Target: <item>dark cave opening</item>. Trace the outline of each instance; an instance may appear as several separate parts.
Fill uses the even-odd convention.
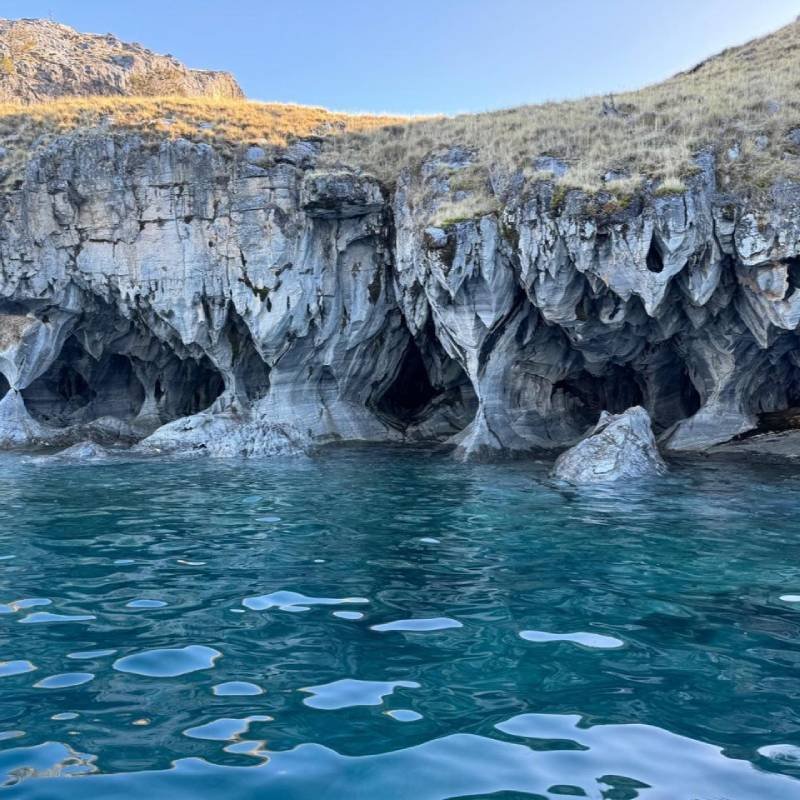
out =
[[[652,236],[646,259],[646,265],[648,270],[654,273],[660,273],[663,271],[664,267],[663,257],[660,246],[655,236]]]
[[[795,294],[800,285],[800,257],[793,257],[786,260],[787,272],[787,288],[782,300],[788,300]]]
[[[793,336],[790,348],[780,359],[773,363],[761,383],[753,394],[751,406],[757,416],[757,428],[750,434],[791,430],[800,428],[800,369],[797,365],[794,355],[800,342],[800,338]]]
[[[662,420],[665,427],[673,422],[685,418],[691,417],[699,411],[702,405],[702,399],[692,380],[687,367],[683,365],[678,379],[679,393],[680,412],[675,420]]]
[[[265,396],[269,390],[270,382],[270,368],[260,355],[254,343],[252,334],[243,319],[234,310],[230,309],[226,325],[228,336],[232,349],[232,361],[239,389],[244,391],[245,397],[249,400],[254,400]]]
[[[248,400],[254,400],[265,396],[269,389],[270,383],[269,374],[271,370],[251,344],[246,353],[239,361],[237,367],[237,376],[244,388],[245,394]]]
[[[757,421],[757,425],[755,429],[744,434],[736,438],[748,438],[753,435],[786,431],[800,428],[800,405],[794,404],[782,410],[765,412],[758,414]]]
[[[10,389],[10,385],[4,374],[0,373],[0,399],[5,396],[9,389]]]
[[[659,433],[678,422],[694,415],[701,408],[702,400],[686,361],[685,355],[676,344],[672,341],[648,346],[643,352],[641,358],[642,375],[646,376],[643,384],[647,410],[650,414],[654,430]]]
[[[66,341],[59,357],[51,367],[22,392],[26,406],[33,417],[47,424],[62,427],[73,424],[81,424],[107,416],[129,421],[135,419],[144,404],[145,390],[135,371],[130,356],[114,353],[104,353],[98,360],[88,353],[74,336]],[[208,358],[204,356],[199,359],[166,359],[160,375],[156,378],[153,391],[162,423],[205,410],[221,395],[225,388],[223,377]]]
[[[439,394],[431,383],[420,349],[414,340],[410,339],[397,373],[391,384],[381,397],[376,407],[378,412],[403,424],[409,424],[415,421],[428,404]]]
[[[165,421],[198,413],[210,407],[225,389],[224,378],[205,355],[201,360],[187,360],[180,363],[178,374],[171,381],[163,383],[163,396],[159,400],[158,393],[160,381],[156,381],[156,399],[160,406],[165,407]]]
[[[574,416],[579,424],[587,426],[595,423],[603,410],[613,414],[620,413],[635,405],[644,405],[645,399],[642,379],[630,365],[620,365],[612,364],[605,369],[602,375],[593,375],[585,369],[554,384],[553,395],[560,393],[564,396],[565,406]]]
[[[129,358],[119,354],[107,353],[97,359],[88,354],[75,337],[70,337],[66,342],[59,357],[49,369],[22,391],[26,406],[32,416],[52,425],[62,426],[89,421],[106,416],[128,419],[133,418],[141,408],[145,395],[144,388],[136,376]]]

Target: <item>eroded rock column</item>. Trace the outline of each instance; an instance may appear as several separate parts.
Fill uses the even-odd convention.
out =
[[[32,418],[25,405],[21,392],[49,368],[58,356],[64,343],[74,324],[75,317],[70,313],[54,310],[40,319],[29,315],[0,315],[0,370],[8,381],[9,389],[0,402],[0,446],[12,447],[23,446],[50,441],[57,437],[57,432],[42,425]]]

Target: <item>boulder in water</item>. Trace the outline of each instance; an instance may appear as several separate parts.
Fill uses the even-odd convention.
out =
[[[109,457],[109,452],[102,446],[91,441],[82,441],[58,452],[55,457],[61,460],[74,461],[93,461],[104,460]]]
[[[296,455],[307,453],[308,441],[293,425],[268,422],[264,416],[251,409],[246,409],[239,412],[230,410],[219,412],[209,410],[165,424],[134,447],[133,452],[148,454],[161,454],[208,455],[218,457]]]
[[[552,473],[554,478],[576,484],[610,483],[621,479],[660,475],[666,473],[667,467],[658,450],[647,411],[638,405],[614,416],[604,411],[592,433],[557,459]]]

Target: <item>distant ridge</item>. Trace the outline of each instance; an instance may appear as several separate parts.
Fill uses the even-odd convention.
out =
[[[12,20],[0,19],[0,100],[33,103],[67,96],[134,96],[171,95],[194,97],[241,98],[243,93],[234,77],[226,72],[190,69],[170,55],[160,55],[136,43],[126,43],[111,34],[101,35],[80,33],[68,26],[47,20],[31,19]]]

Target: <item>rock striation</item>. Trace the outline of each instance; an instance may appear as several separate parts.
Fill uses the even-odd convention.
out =
[[[761,413],[797,405],[797,326],[800,319],[800,226],[800,186],[779,184],[761,204],[717,191],[713,158],[709,155],[697,159],[700,172],[686,192],[671,196],[641,196],[624,209],[596,213],[577,192],[560,204],[550,183],[539,183],[530,193],[511,190],[502,213],[456,222],[444,229],[421,226],[411,197],[430,195],[431,187],[401,181],[395,200],[398,295],[411,331],[420,337],[429,325],[448,356],[462,367],[479,402],[474,419],[456,438],[461,456],[571,444],[605,411],[616,413],[638,403],[646,408],[667,450],[703,450],[756,427]]]
[[[293,453],[335,441],[429,441],[451,445],[460,459],[488,458],[569,447],[579,441],[605,411],[613,415],[637,405],[645,410],[664,451],[704,451],[757,428],[763,415],[800,405],[800,187],[785,182],[756,200],[717,188],[713,155],[702,154],[686,192],[664,196],[645,191],[624,208],[602,209],[581,192],[560,193],[552,180],[527,185],[511,175],[498,189],[499,211],[434,225],[437,207],[470,156],[459,149],[430,155],[419,170],[403,172],[391,189],[357,170],[322,167],[316,141],[296,142],[273,160],[239,158],[181,139],[154,144],[137,136],[97,133],[56,137],[33,152],[23,180],[0,197],[0,362],[5,395],[0,402],[0,444],[11,447],[100,439],[105,444],[136,442],[145,452],[186,450],[220,455]]]
[[[594,429],[589,436],[559,456],[553,468],[553,478],[578,485],[610,483],[625,479],[659,476],[667,472],[667,467],[658,450],[648,414],[642,407],[637,406],[617,415],[611,415],[604,411]]]

